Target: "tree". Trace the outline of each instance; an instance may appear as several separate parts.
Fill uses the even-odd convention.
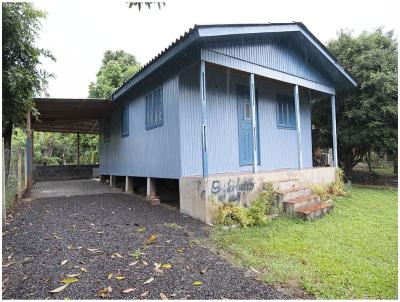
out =
[[[96,75],[97,78],[95,83],[91,82],[89,86],[89,97],[94,98],[107,98],[125,81],[139,70],[141,66],[137,61],[134,55],[125,52],[121,50],[114,51],[108,50],[104,53],[104,57],[100,68]]]
[[[340,31],[337,39],[330,41],[326,47],[335,55],[341,65],[348,69],[359,85],[356,89],[345,91],[337,95],[337,123],[339,162],[348,177],[355,165],[361,161],[373,151],[380,153],[384,152],[394,155],[397,159],[397,101],[398,97],[397,80],[397,61],[398,57],[396,40],[393,31],[384,32],[380,28],[370,33],[364,32],[354,38],[352,32]],[[314,146],[331,140],[330,113],[329,102],[315,102],[313,109],[313,135],[315,132]]]
[[[156,4],[160,10],[162,5],[165,6],[166,4],[165,2],[155,1],[153,2],[128,2],[129,9],[130,8],[134,6],[137,6],[139,11],[140,11],[142,6],[145,5],[149,8],[147,9],[151,9],[151,6],[154,4]]]
[[[6,179],[7,179],[10,165],[10,154],[12,134],[14,126],[21,126],[25,124],[26,113],[30,110],[35,116],[33,97],[44,91],[47,85],[47,81],[52,75],[39,68],[41,56],[56,60],[49,51],[35,46],[35,42],[39,32],[41,23],[41,19],[45,18],[45,13],[34,8],[32,4],[28,3],[2,3],[2,36],[3,40],[2,47],[3,48],[2,59],[3,72],[2,77],[2,102],[3,106],[2,127],[2,135],[4,139]]]
[[[95,83],[91,82],[89,86],[89,97],[94,98],[109,98],[112,93],[122,84],[133,75],[138,72],[141,67],[140,63],[136,60],[135,56],[120,50],[115,51],[107,50],[104,55],[100,69],[96,74],[97,78]],[[87,159],[92,159],[91,163],[98,161],[99,155],[98,147],[99,139],[98,135],[85,134],[81,136],[82,149],[86,150],[81,154]]]

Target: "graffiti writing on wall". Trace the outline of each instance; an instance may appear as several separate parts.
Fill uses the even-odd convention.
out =
[[[239,178],[235,179],[229,179],[223,183],[219,180],[214,180],[211,185],[210,192],[211,194],[215,195],[218,201],[240,202],[240,199],[242,195],[253,190],[255,186],[253,178]]]

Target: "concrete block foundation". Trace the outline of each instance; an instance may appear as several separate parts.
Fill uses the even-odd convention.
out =
[[[328,185],[335,181],[335,174],[336,168],[332,167],[324,167],[299,170],[283,170],[254,173],[227,173],[210,175],[208,178],[196,177],[184,177],[179,180],[180,202],[180,210],[181,212],[206,223],[213,223],[215,219],[216,213],[215,203],[232,202],[244,206],[248,206],[263,189],[263,184],[269,181],[273,182],[289,179],[298,179],[302,186],[306,187],[313,184]]]

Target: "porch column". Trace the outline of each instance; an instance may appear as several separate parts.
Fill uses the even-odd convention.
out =
[[[206,127],[207,123],[206,122],[207,118],[206,103],[206,92],[205,69],[205,61],[201,60],[200,65],[200,85],[201,107],[201,111],[202,133],[202,170],[203,178],[208,177],[208,164],[207,143],[207,131]]]
[[[33,132],[31,128],[31,115],[30,110],[27,114],[26,129],[26,145],[27,153],[26,151],[27,161],[27,173],[26,171],[27,179],[27,190],[28,190],[32,187],[33,179],[33,153]]]
[[[300,113],[299,94],[299,90],[298,85],[294,85],[294,90],[295,108],[296,120],[297,138],[298,152],[298,159],[299,169],[302,170],[303,168],[302,149],[301,130]]]
[[[249,78],[250,96],[250,101],[252,108],[252,129],[253,159],[253,173],[257,173],[258,168],[257,166],[258,162],[257,141],[257,132],[256,134],[257,129],[256,124],[257,126],[256,115],[255,92],[254,75],[255,74],[251,73]]]
[[[334,167],[338,167],[338,163],[337,146],[337,141],[336,122],[336,110],[335,99],[335,95],[331,95],[331,101],[332,119],[332,127],[333,151],[333,155]]]

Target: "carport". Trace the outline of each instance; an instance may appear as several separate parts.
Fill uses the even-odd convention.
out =
[[[72,133],[77,133],[77,146],[78,160],[80,151],[79,142],[79,134],[98,134],[100,130],[100,120],[106,116],[111,111],[114,104],[108,99],[98,99],[90,98],[86,99],[56,98],[35,98],[34,101],[39,115],[35,119],[30,111],[27,116],[26,130],[27,134],[26,144],[27,152],[27,189],[32,188],[33,178],[33,135],[34,131]]]

